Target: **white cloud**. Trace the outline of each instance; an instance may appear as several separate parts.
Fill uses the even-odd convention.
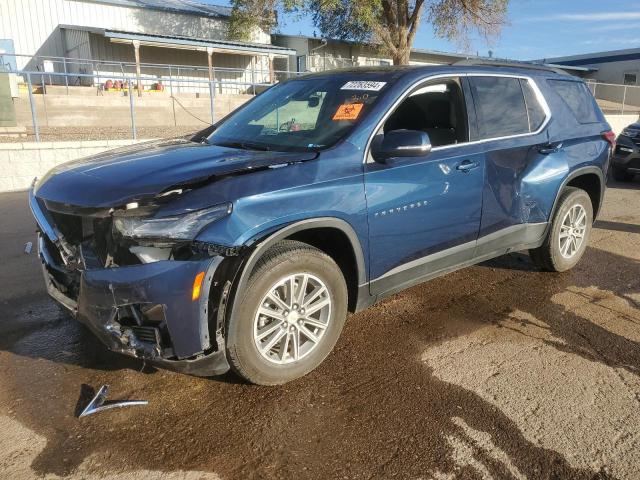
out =
[[[600,26],[589,28],[589,31],[594,32],[602,32],[623,31],[631,31],[629,30],[637,31],[638,27],[636,23],[631,24],[625,23],[620,24],[608,24]]]
[[[559,21],[592,22],[599,21],[619,21],[640,20],[640,12],[593,12],[595,13],[575,14],[554,14],[546,16],[532,17],[524,20],[527,21],[548,21],[552,20]]]
[[[627,45],[640,46],[640,37],[633,38],[616,38],[596,39],[586,40],[579,43],[586,45]]]

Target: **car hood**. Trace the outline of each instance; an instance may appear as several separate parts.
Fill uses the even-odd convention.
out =
[[[49,201],[85,207],[116,207],[129,202],[152,197],[172,187],[209,180],[222,176],[266,168],[270,166],[310,160],[318,155],[314,152],[278,152],[243,150],[197,143],[182,139],[148,142],[110,151],[57,166],[46,174],[37,184],[35,193],[38,197]]]

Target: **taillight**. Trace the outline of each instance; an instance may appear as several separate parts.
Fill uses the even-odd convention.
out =
[[[615,149],[616,143],[616,136],[614,132],[610,130],[602,133],[602,137],[609,143],[613,151]]]

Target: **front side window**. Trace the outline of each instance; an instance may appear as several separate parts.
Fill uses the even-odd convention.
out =
[[[343,77],[322,77],[293,80],[279,84],[269,89],[225,120],[206,140],[212,144],[237,148],[262,150],[297,151],[318,150],[332,146],[347,135],[365,115],[381,94],[391,83],[387,80],[365,80],[359,79],[347,80]]]
[[[481,139],[488,139],[530,133],[530,122],[524,93],[518,78],[498,77],[469,77],[476,110],[479,135]]]
[[[457,78],[434,81],[419,87],[410,94],[398,107],[386,121],[384,127],[384,134],[390,131],[403,129],[423,131],[427,133],[433,147],[443,146],[465,142],[469,139],[468,134],[466,110],[462,88]]]

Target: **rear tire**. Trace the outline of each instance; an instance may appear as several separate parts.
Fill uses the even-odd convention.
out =
[[[530,250],[530,257],[537,266],[546,271],[561,272],[573,268],[581,258],[587,246],[593,223],[593,209],[590,197],[585,191],[577,188],[567,187],[562,193],[558,201],[558,205],[546,238],[542,246],[538,248]]]
[[[263,385],[273,385],[282,384],[305,375],[317,367],[332,350],[342,330],[346,318],[348,301],[347,286],[341,271],[333,259],[318,249],[301,242],[285,240],[270,248],[257,263],[240,298],[238,312],[232,312],[228,327],[227,344],[227,356],[232,369],[239,375],[251,383]]]
[[[617,181],[626,182],[630,181],[634,178],[634,174],[627,171],[618,167],[613,166],[612,168],[612,172],[613,178]]]

